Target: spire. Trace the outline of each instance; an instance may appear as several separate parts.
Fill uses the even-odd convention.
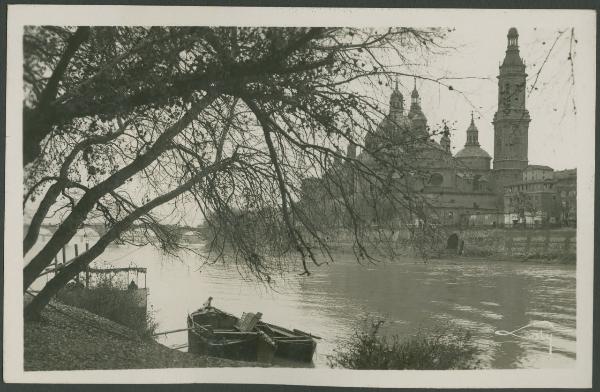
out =
[[[516,28],[511,27],[507,35],[507,48],[505,57],[501,67],[501,69],[507,67],[513,66],[524,67],[524,63],[519,54],[518,39],[519,35]]]
[[[413,105],[420,105],[420,99],[419,94],[417,90],[416,83],[416,76],[414,79],[414,87],[411,94],[411,111]]]
[[[474,118],[473,111],[471,113],[471,121],[469,126],[467,130],[467,140],[464,147],[469,146],[480,146],[480,145],[478,141],[478,130],[474,122]]]
[[[517,29],[515,27],[511,27],[507,35],[508,43],[508,48],[517,48],[518,50],[518,37],[519,37]]]
[[[427,120],[421,108],[421,102],[419,94],[417,89],[416,82],[416,78],[415,76],[413,90],[411,94],[411,102],[410,109],[408,115],[409,119],[412,121],[413,127],[419,135],[429,137],[427,129]]]
[[[444,122],[443,133],[442,137],[440,140],[440,144],[442,147],[446,152],[450,152],[451,145],[451,141],[449,135],[450,135],[450,131],[447,125],[448,124]]]
[[[404,110],[404,100],[403,96],[399,90],[398,85],[398,80],[396,77],[395,83],[395,87],[391,95],[390,100],[390,113],[401,114],[403,114]]]
[[[414,79],[414,86],[413,90],[411,94],[411,96],[414,100],[414,98],[418,98],[419,96],[417,89],[416,82],[416,76]]]
[[[412,113],[416,113],[421,111],[420,104],[420,99],[419,94],[417,90],[416,83],[416,76],[414,79],[414,87],[411,94],[411,103],[410,112]]]

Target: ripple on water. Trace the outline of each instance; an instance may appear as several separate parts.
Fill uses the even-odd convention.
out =
[[[534,316],[542,319],[543,320],[554,321],[558,320],[563,321],[567,321],[575,323],[576,319],[575,315],[569,314],[549,312],[535,311],[529,311],[524,313],[529,316]]]
[[[499,304],[494,302],[480,301],[481,304],[488,306],[494,306],[496,307],[501,306]]]
[[[453,309],[464,312],[472,313],[481,317],[493,320],[499,320],[503,319],[503,315],[489,311],[481,309],[467,305],[454,304]]]

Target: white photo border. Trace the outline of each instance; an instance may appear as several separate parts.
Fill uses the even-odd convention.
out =
[[[144,6],[102,5],[8,5],[7,24],[7,88],[6,123],[4,293],[4,381],[12,383],[117,383],[121,384],[208,383],[278,384],[295,385],[371,387],[486,388],[588,388],[592,386],[593,277],[594,251],[595,105],[596,67],[596,16],[594,11],[576,10],[386,9],[316,8],[167,6]],[[22,107],[23,97],[22,74],[22,34],[24,25],[182,25],[279,26],[362,26],[369,27],[403,25],[417,26],[437,26],[458,25],[464,23],[485,26],[490,24],[515,25],[535,25],[539,27],[574,26],[578,37],[578,73],[586,76],[586,82],[577,84],[578,114],[579,163],[577,167],[577,267],[576,364],[573,369],[433,371],[368,371],[333,369],[226,368],[126,370],[54,371],[25,372],[23,368],[22,265],[23,212],[22,207]]]

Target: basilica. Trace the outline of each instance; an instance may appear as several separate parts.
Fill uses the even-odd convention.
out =
[[[503,226],[521,223],[535,225],[573,225],[576,214],[576,170],[555,171],[547,166],[529,164],[528,158],[528,131],[531,118],[526,106],[526,66],[519,53],[518,32],[514,27],[508,31],[505,57],[499,68],[498,83],[498,107],[493,119],[494,137],[493,157],[481,147],[478,139],[479,132],[472,114],[470,124],[466,130],[466,143],[456,154],[452,154],[448,127],[444,126],[440,140],[435,142],[430,133],[417,89],[415,85],[410,96],[410,107],[405,111],[404,97],[396,85],[389,100],[389,111],[375,132],[368,135],[364,141],[365,149],[356,157],[368,165],[372,159],[367,151],[373,151],[385,143],[396,143],[397,148],[406,148],[408,140],[414,147],[415,153],[411,162],[416,169],[427,174],[419,184],[413,184],[441,224],[452,225],[476,225]],[[357,155],[353,145],[348,154]]]

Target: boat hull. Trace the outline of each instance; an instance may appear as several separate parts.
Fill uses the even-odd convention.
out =
[[[312,336],[304,332],[297,330],[292,331],[275,325],[261,322],[257,327],[259,329],[265,332],[275,342],[276,346],[275,356],[278,357],[303,362],[311,362],[316,348],[316,343]]]
[[[297,361],[306,362],[311,362],[315,351],[316,345],[315,341],[292,342],[276,340],[277,346],[275,353],[276,357],[284,358]]]
[[[239,321],[237,317],[214,308],[210,308],[197,311],[188,316],[188,352],[192,353],[244,361],[270,362],[276,357],[301,362],[311,362],[316,348],[316,343],[312,336],[304,332],[296,330],[292,331],[270,324],[259,322],[253,330],[246,332],[239,331],[236,327]]]
[[[220,329],[227,328],[234,324],[227,314],[221,318],[212,316],[208,317],[188,317],[188,352],[192,353],[236,360],[260,362],[271,362],[275,354],[275,347],[266,340],[258,332],[240,332],[231,327],[231,329]],[[199,322],[206,323],[211,320],[213,324],[199,324]]]
[[[253,336],[244,337],[237,340],[223,340],[216,338],[197,336],[194,331],[188,331],[188,336],[189,344],[188,351],[192,353],[230,359],[248,361],[258,361],[258,336]]]

